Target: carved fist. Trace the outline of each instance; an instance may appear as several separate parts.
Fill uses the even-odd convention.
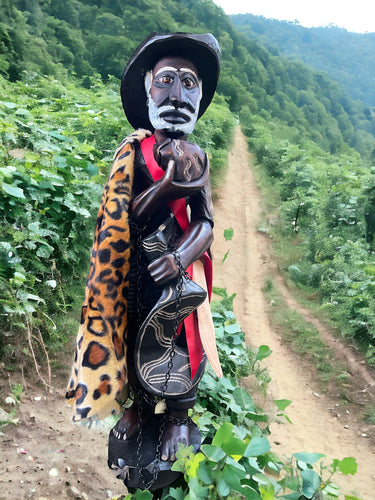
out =
[[[173,180],[176,182],[180,182],[184,183],[194,181],[201,178],[207,166],[207,161],[205,152],[197,145],[183,140],[176,139],[170,140],[170,139],[156,148],[154,155],[156,161],[165,172],[171,159],[174,161],[174,175]]]

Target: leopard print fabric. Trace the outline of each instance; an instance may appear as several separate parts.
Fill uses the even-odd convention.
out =
[[[103,192],[96,223],[89,273],[86,285],[85,294],[71,375],[65,399],[73,407],[73,420],[104,418],[119,411],[122,403],[126,397],[127,387],[126,346],[127,332],[127,294],[129,286],[130,254],[130,238],[128,212],[131,199],[134,171],[135,145],[152,134],[148,130],[138,130],[121,142],[115,153],[112,167]]]

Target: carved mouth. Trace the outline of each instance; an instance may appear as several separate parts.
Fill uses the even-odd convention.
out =
[[[190,116],[184,113],[179,110],[166,110],[168,111],[163,111],[160,115],[161,118],[170,123],[186,123],[190,121],[191,120]]]

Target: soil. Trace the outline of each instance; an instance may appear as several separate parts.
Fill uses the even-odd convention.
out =
[[[375,500],[375,475],[374,428],[363,422],[360,409],[370,400],[375,388],[375,381],[354,352],[334,338],[327,329],[295,301],[279,274],[272,255],[269,238],[256,230],[261,209],[261,197],[250,168],[251,158],[247,151],[246,141],[238,128],[229,160],[227,177],[215,207],[214,277],[215,285],[225,287],[229,293],[237,293],[234,303],[235,313],[245,332],[248,345],[255,347],[266,343],[272,350],[272,356],[262,362],[272,377],[271,387],[261,404],[269,409],[272,420],[270,440],[274,451],[280,456],[290,457],[293,452],[320,452],[327,455],[326,464],[333,458],[357,457],[358,473],[354,476],[336,476],[337,481],[346,493],[354,492],[364,500]],[[65,385],[70,367],[71,347],[61,354],[60,367],[53,370],[52,389],[48,390],[30,374],[21,380],[24,390],[16,416],[20,423],[7,426],[1,433],[0,454],[0,499],[62,499],[66,498],[100,500],[124,494],[126,489],[107,467],[107,449],[108,429],[89,429],[72,423],[64,401]],[[347,393],[357,404],[345,405],[340,393],[321,391],[313,368],[293,354],[278,332],[271,324],[268,313],[270,306],[262,292],[265,279],[271,272],[289,308],[297,309],[316,325],[334,350],[340,362],[344,362],[353,379]],[[293,402],[286,412],[293,424],[273,418],[274,413],[273,399],[289,399]],[[20,381],[14,373],[6,374],[3,366],[1,372],[5,376],[0,383],[2,407],[9,412],[11,406],[4,403],[4,398],[10,391],[10,385]],[[231,241],[224,241],[223,230],[232,227],[235,235]],[[261,397],[249,379],[244,382],[257,398]],[[228,249],[229,253],[223,265],[221,260]]]

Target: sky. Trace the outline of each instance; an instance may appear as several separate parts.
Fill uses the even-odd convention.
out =
[[[293,21],[298,20],[300,24],[307,27],[324,26],[331,24],[344,28],[350,31],[361,33],[370,32],[375,32],[375,0],[213,0],[216,4],[223,8],[226,14],[232,14],[249,13],[275,19],[282,20]]]

